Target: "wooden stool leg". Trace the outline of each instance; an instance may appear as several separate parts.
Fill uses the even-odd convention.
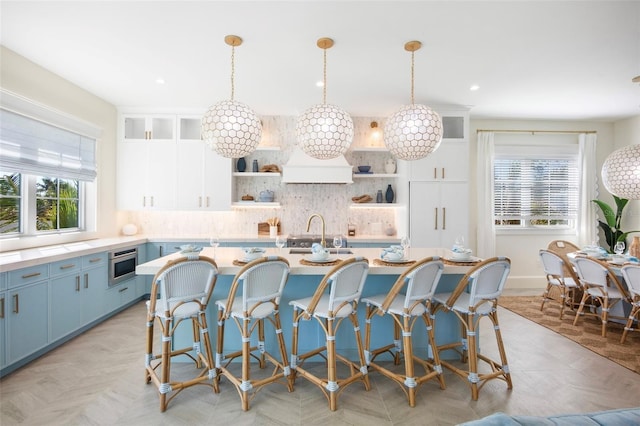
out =
[[[577,325],[577,322],[584,309],[584,306],[589,295],[587,291],[584,291],[580,303],[578,310],[574,318],[573,325]]]
[[[145,371],[145,382],[148,384],[151,380],[151,375],[149,369],[151,369],[151,362],[154,356],[153,351],[154,330],[155,316],[148,313],[147,318],[146,348]]]
[[[298,332],[299,328],[298,325],[299,319],[298,314],[298,310],[295,306],[293,309],[292,342],[291,353],[290,359],[290,363],[291,371],[290,380],[292,387],[295,382],[297,372],[296,368],[297,368],[298,341]]]
[[[632,330],[633,324],[633,322],[636,316],[639,316],[638,320],[640,324],[640,306],[635,306],[635,304],[630,313],[621,338],[620,343],[624,343],[625,342],[628,331]]]
[[[466,330],[468,353],[468,360],[469,368],[468,379],[471,385],[472,397],[473,401],[477,401],[479,392],[478,389],[478,367],[476,334],[474,318],[474,315],[468,314],[466,316],[467,323],[466,326]]]
[[[427,330],[428,342],[431,347],[433,355],[433,362],[434,368],[437,373],[437,378],[441,389],[445,389],[446,386],[442,372],[442,367],[439,355],[439,351],[435,339],[435,334],[433,324],[435,319],[435,315],[433,318],[426,312],[423,316],[423,320],[425,324]]]
[[[609,308],[609,298],[604,296],[603,300],[602,313],[602,326],[601,335],[602,337],[606,337],[607,331],[607,327]]]
[[[509,370],[507,358],[501,333],[498,320],[497,311],[494,311],[490,316],[492,322],[493,322],[496,340],[498,346],[502,367],[503,374],[507,383],[508,389],[512,389],[512,384],[511,375]]]
[[[249,410],[249,397],[250,399],[249,391],[251,390],[250,373],[250,344],[249,319],[244,319],[242,323],[242,380],[240,394],[243,412]]]
[[[370,386],[369,379],[366,369],[366,360],[364,355],[364,351],[358,319],[357,314],[357,310],[355,309],[350,317],[354,327],[355,337],[356,339],[359,357],[361,373],[363,374],[363,379],[365,388],[367,391],[370,390]]]
[[[169,319],[163,321],[162,343],[161,364],[161,382],[159,391],[160,393],[160,408],[161,412],[165,411],[167,407],[167,394],[171,391],[170,380],[171,347],[171,334],[170,330],[171,324]]]
[[[278,340],[280,352],[281,359],[281,363],[283,370],[284,375],[287,380],[287,388],[289,392],[293,392],[293,383],[290,379],[291,375],[288,358],[287,357],[286,345],[282,331],[279,310],[276,310],[274,314],[274,324],[276,329],[276,333]]]
[[[206,314],[203,310],[200,314],[200,318],[202,329],[204,349],[208,370],[208,374],[210,379],[212,379],[214,393],[219,393],[219,387],[217,377],[218,372],[215,367],[211,344],[210,335],[208,330],[208,326],[206,318]]]
[[[416,401],[415,402],[417,387],[417,383],[416,383],[414,366],[412,340],[410,322],[410,316],[403,316],[403,325],[402,329],[403,343],[403,350],[405,366],[405,386],[407,386],[407,394],[410,407],[415,407]],[[394,324],[398,324],[396,320]]]

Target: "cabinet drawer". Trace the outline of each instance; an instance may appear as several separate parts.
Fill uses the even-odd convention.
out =
[[[50,273],[51,277],[53,277],[71,274],[80,271],[82,267],[82,257],[73,258],[51,263],[50,266]]]
[[[82,268],[84,269],[97,267],[102,266],[107,264],[108,256],[107,251],[102,253],[98,253],[87,255],[82,258]]]
[[[22,285],[40,281],[49,278],[49,264],[43,264],[8,272],[8,287],[9,289],[18,287]]]

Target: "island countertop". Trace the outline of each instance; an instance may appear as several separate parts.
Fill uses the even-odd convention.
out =
[[[392,266],[375,264],[374,259],[379,258],[381,253],[381,248],[342,248],[339,255],[332,254],[330,258],[335,259],[342,259],[355,256],[366,257],[369,261],[369,275],[398,275],[411,264],[400,264]],[[227,247],[219,247],[215,249],[215,257],[213,247],[204,247],[199,254],[215,259],[220,275],[234,275],[243,267],[235,264],[233,260],[242,260],[243,254],[241,248]],[[333,267],[320,264],[312,265],[301,264],[301,260],[309,256],[308,254],[291,254],[288,247],[280,250],[276,248],[267,248],[265,255],[279,255],[289,261],[291,275],[323,275]],[[139,264],[136,269],[137,275],[154,275],[168,261],[185,255],[178,253],[173,253],[145,263]],[[418,260],[432,256],[438,256],[445,259],[450,257],[452,251],[442,248],[410,248],[407,258],[411,260]],[[452,265],[445,263],[444,274],[465,274],[469,269],[468,264]]]

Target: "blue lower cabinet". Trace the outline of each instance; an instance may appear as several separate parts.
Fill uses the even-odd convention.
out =
[[[6,330],[7,356],[7,365],[14,363],[44,347],[48,344],[49,305],[48,300],[48,281],[42,281],[25,285],[8,291],[8,299],[5,308],[7,326]]]

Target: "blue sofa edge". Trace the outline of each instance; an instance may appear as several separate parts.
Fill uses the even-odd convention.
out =
[[[550,426],[588,425],[625,426],[640,425],[640,407],[636,408],[617,409],[581,414],[570,414],[556,415],[544,417],[534,416],[513,416],[498,412],[484,418],[467,422],[461,424],[461,426]]]

